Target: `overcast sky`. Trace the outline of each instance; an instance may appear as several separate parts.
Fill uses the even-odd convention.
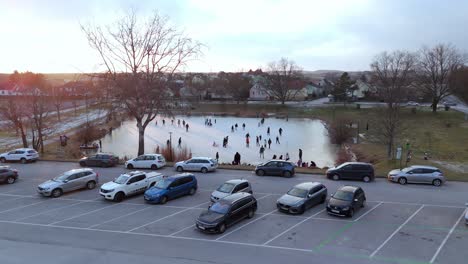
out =
[[[269,62],[284,57],[292,59],[305,70],[333,69],[340,70],[367,70],[373,55],[385,50],[401,49],[416,50],[423,45],[433,45],[440,42],[451,43],[466,51],[468,47],[468,0],[285,0],[98,0],[0,0],[0,72],[9,73],[14,70],[50,73],[55,72],[89,72],[98,70],[100,62],[97,54],[89,47],[79,24],[88,22],[107,23],[114,20],[131,7],[142,17],[154,10],[170,17],[171,22],[190,36],[206,45],[203,57],[198,61],[190,64],[184,71],[232,71],[254,69],[265,66]]]

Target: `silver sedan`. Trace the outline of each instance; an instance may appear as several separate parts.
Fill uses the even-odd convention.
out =
[[[400,169],[393,170],[388,173],[388,180],[393,182],[397,182],[403,185],[407,183],[418,183],[431,184],[435,186],[440,186],[447,181],[446,180],[442,172],[438,168],[430,166],[415,165],[399,170]]]

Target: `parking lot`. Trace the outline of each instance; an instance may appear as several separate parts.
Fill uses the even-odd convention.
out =
[[[290,179],[271,177],[258,177],[249,172],[220,170],[215,173],[196,174],[200,186],[196,194],[170,201],[164,205],[146,205],[141,195],[129,198],[120,203],[105,201],[98,193],[98,189],[77,191],[55,199],[42,197],[36,194],[36,185],[78,165],[71,163],[38,162],[34,164],[8,164],[19,169],[20,179],[14,185],[0,185],[0,245],[10,251],[2,255],[3,263],[22,263],[31,260],[41,263],[84,263],[126,263],[131,260],[136,260],[140,263],[194,263],[237,263],[241,262],[254,263],[284,263],[291,260],[295,263],[329,263],[432,263],[467,263],[468,230],[463,219],[465,208],[464,203],[468,201],[468,183],[449,183],[439,188],[431,186],[415,185],[400,186],[381,179],[371,183],[351,182],[333,182],[319,175],[299,175]],[[293,185],[306,181],[320,181],[328,187],[329,193],[333,193],[340,185],[360,185],[367,194],[367,206],[357,212],[353,218],[342,218],[327,215],[324,205],[316,206],[302,215],[288,215],[278,212],[275,205],[276,200]],[[252,183],[254,194],[258,201],[258,209],[254,218],[245,220],[226,230],[224,234],[204,234],[195,229],[194,223],[200,212],[208,207],[210,194],[220,183],[233,178],[246,178]],[[121,174],[125,168],[96,168],[100,175],[100,185]],[[56,259],[39,259],[41,251],[60,247],[62,254]],[[165,168],[160,172],[170,175],[177,174],[170,168]]]

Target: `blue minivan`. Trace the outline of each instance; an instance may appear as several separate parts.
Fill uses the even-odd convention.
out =
[[[187,195],[194,195],[198,187],[197,184],[197,180],[193,174],[189,173],[184,173],[182,174],[174,175],[162,180],[157,182],[156,185],[147,190],[144,194],[144,198],[146,202],[152,203],[156,203],[165,204],[168,200],[176,198],[182,196]]]

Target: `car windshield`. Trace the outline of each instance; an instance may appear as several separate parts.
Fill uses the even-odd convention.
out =
[[[293,189],[289,190],[287,194],[293,196],[303,198],[305,198],[307,194],[307,190],[302,189],[298,188],[291,188]]]
[[[165,180],[160,180],[160,182],[159,180],[155,186],[156,188],[163,189],[167,189],[167,188],[172,182],[173,181]]]
[[[402,172],[407,172],[411,170],[412,168],[411,167],[407,167],[407,168],[402,169]]]
[[[210,211],[221,214],[227,214],[229,210],[229,204],[217,202],[218,203],[214,203],[209,209]]]
[[[353,197],[353,193],[345,191],[337,191],[333,196],[333,198],[340,200],[348,201],[352,201]]]
[[[53,181],[58,181],[62,182],[67,179],[70,175],[69,173],[64,173],[60,175],[54,178],[53,177]]]
[[[129,178],[129,176],[124,174],[121,175],[113,181],[114,183],[121,184],[125,184],[126,182]]]
[[[221,185],[217,190],[217,191],[225,193],[231,193],[235,186],[234,184],[229,183],[225,183]]]

